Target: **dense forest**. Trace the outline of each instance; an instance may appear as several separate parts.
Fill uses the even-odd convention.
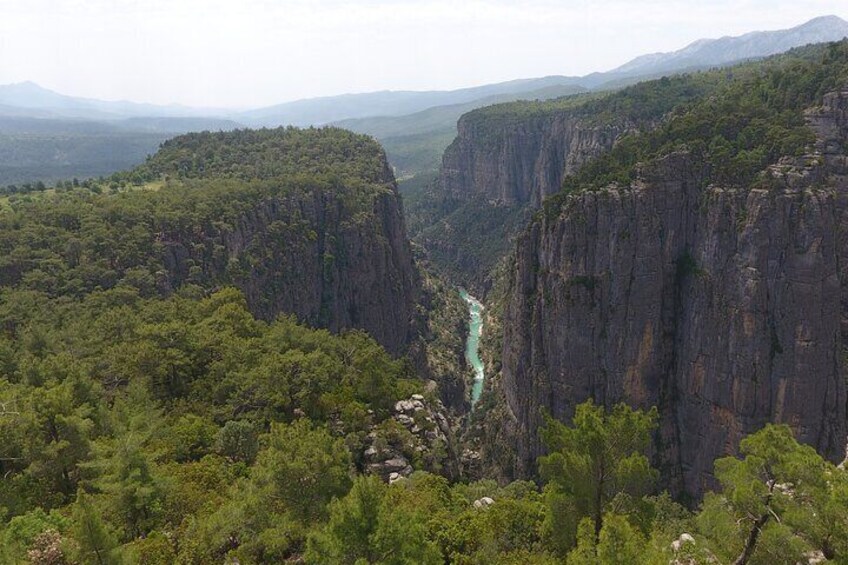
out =
[[[303,559],[309,563],[562,563],[665,563],[675,557],[727,562],[748,551],[751,563],[795,563],[811,550],[836,559],[848,552],[848,475],[795,442],[787,427],[769,427],[742,443],[743,459],[726,458],[715,465],[725,491],[707,497],[700,512],[693,514],[658,492],[647,454],[656,415],[619,406],[609,413],[589,404],[580,408],[571,427],[550,420],[544,436],[551,453],[540,460],[543,488],[523,481],[501,486],[490,480],[450,483],[431,462],[408,456],[421,471],[388,485],[366,471],[362,455],[372,445],[412,446],[408,432],[391,417],[393,404],[423,388],[404,362],[391,359],[374,341],[358,331],[338,336],[304,327],[287,317],[268,323],[254,320],[239,292],[228,288],[207,296],[195,286],[167,299],[140,297],[137,289],[123,286],[91,293],[82,300],[50,300],[34,290],[7,291],[2,302],[2,456],[3,563],[271,563]]]
[[[378,229],[374,203],[395,191],[382,148],[370,138],[336,129],[287,129],[191,134],[165,143],[145,164],[100,182],[62,184],[61,190],[9,196],[0,201],[0,562],[45,564],[298,563],[333,564],[607,564],[848,562],[848,474],[794,439],[789,426],[769,425],[743,440],[738,455],[714,462],[720,490],[685,508],[665,493],[652,458],[658,411],[582,403],[569,423],[546,418],[537,480],[502,483],[464,471],[457,454],[462,448],[435,389],[410,351],[387,351],[376,338],[355,327],[330,328],[331,301],[322,294],[320,315],[306,319],[268,310],[246,282],[269,273],[267,293],[307,255],[280,256],[326,238],[302,214],[262,225],[269,237],[226,248],[231,234],[245,234],[245,219],[267,204],[300,211],[318,195],[321,214],[337,211],[346,231],[328,230],[317,281],[331,289],[344,245],[335,240]],[[759,180],[756,172],[782,155],[801,152],[812,140],[800,112],[845,78],[848,44],[838,44],[757,65],[650,82],[615,94],[482,110],[473,117],[497,136],[501,120],[578,107],[593,115],[645,124],[645,131],[623,139],[613,151],[565,180],[565,194],[628,179],[635,165],[686,145],[713,167],[713,179],[748,186]],[[448,375],[455,370],[457,299],[443,282],[426,275],[430,304],[416,304],[436,321],[425,349],[431,368]],[[178,239],[185,251],[178,269],[172,265],[166,242]],[[363,246],[384,255],[382,232]],[[394,453],[404,472],[374,457]],[[488,225],[503,228],[510,219],[492,216]]]

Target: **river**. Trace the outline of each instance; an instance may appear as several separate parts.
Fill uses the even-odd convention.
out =
[[[482,392],[485,377],[484,366],[479,353],[480,338],[482,334],[483,326],[483,320],[482,315],[484,308],[481,302],[472,296],[465,289],[459,288],[461,298],[467,303],[469,310],[469,331],[466,343],[465,354],[466,360],[474,371],[474,376],[471,395],[471,400],[472,408],[479,399]]]

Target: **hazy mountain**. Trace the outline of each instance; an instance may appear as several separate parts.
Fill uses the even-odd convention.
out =
[[[7,151],[25,152],[29,164],[26,175],[13,174],[17,182],[38,169],[38,163],[62,163],[60,172],[53,170],[43,178],[57,178],[57,174],[106,174],[119,155],[121,168],[134,165],[155,148],[160,136],[199,130],[226,130],[245,126],[312,125],[334,124],[379,138],[400,175],[413,174],[437,167],[443,150],[455,136],[455,123],[462,114],[488,104],[523,99],[548,99],[586,90],[608,90],[671,73],[703,69],[770,55],[803,45],[838,40],[848,35],[848,23],[835,16],[823,16],[787,30],[753,32],[741,36],[699,40],[678,51],[643,55],[611,71],[594,73],[581,77],[554,76],[517,80],[449,91],[384,91],[306,99],[243,112],[87,99],[63,95],[30,82],[0,86],[0,140]],[[85,163],[97,161],[97,150],[108,150],[110,157],[96,166],[75,170],[74,152],[69,150],[74,135],[86,135]],[[107,137],[119,134],[125,149],[116,152]],[[0,185],[11,177],[0,174]]]
[[[398,116],[380,116],[342,120],[332,124],[360,133],[366,133],[380,139],[404,135],[411,135],[443,130],[447,128],[454,128],[460,116],[474,109],[493,104],[518,100],[543,100],[585,92],[585,88],[575,85],[558,85],[530,91],[496,95],[464,103],[432,107],[415,113]]]
[[[151,132],[176,133],[181,133],[204,131],[226,131],[246,127],[242,124],[225,118],[205,117],[137,117],[129,118],[116,122],[117,126],[124,130]]]
[[[45,88],[31,82],[0,85],[0,115],[11,115],[35,117],[49,117],[99,119],[115,119],[144,116],[173,117],[193,117],[215,115],[221,115],[224,111],[213,109],[192,108],[178,105],[163,106],[125,101],[106,101],[69,96]]]
[[[717,39],[700,39],[677,51],[666,53],[657,53],[640,56],[606,74],[650,74],[693,67],[715,66],[748,59],[759,58],[783,52],[802,45],[841,40],[848,35],[848,23],[837,16],[830,15],[816,18],[796,27],[784,30],[770,31],[757,31],[734,37],[728,36]]]
[[[838,40],[848,35],[848,23],[836,16],[822,16],[790,29],[773,31],[757,31],[737,37],[725,37],[718,39],[701,39],[678,51],[667,53],[658,53],[641,56],[611,71],[594,73],[581,77],[553,76],[535,79],[524,79],[450,91],[386,91],[306,99],[245,112],[235,119],[253,125],[313,125],[374,116],[389,117],[411,114],[437,106],[457,105],[500,95],[527,93],[548,87],[577,86],[591,89],[604,88],[610,84],[620,84],[624,79],[716,66],[748,59],[764,57],[804,45]]]
[[[496,84],[471,89],[443,92],[385,92],[306,100],[247,113],[242,119],[272,125],[291,122],[300,125],[324,122],[335,115],[366,115],[331,121],[336,125],[374,136],[383,144],[399,175],[404,176],[436,168],[444,150],[455,136],[456,122],[462,114],[486,105],[521,99],[549,99],[582,91],[615,89],[643,80],[657,78],[669,73],[699,70],[749,59],[761,58],[807,44],[839,40],[848,34],[848,23],[835,16],[824,16],[787,30],[754,32],[741,36],[699,40],[678,51],[641,56],[611,71],[595,73],[578,78],[558,76]],[[415,112],[402,112],[419,104],[430,106]],[[438,103],[438,100],[473,99],[455,103]],[[494,92],[480,98],[472,97]]]
[[[128,133],[129,132],[178,134],[194,131],[227,131],[244,126],[233,121],[219,118],[167,117],[141,117],[104,121],[61,118],[34,118],[26,116],[4,115],[0,112],[0,135],[7,134],[51,135]]]
[[[495,96],[521,93],[559,86],[576,86],[579,81],[576,77],[551,76],[535,79],[523,79],[449,91],[385,91],[305,99],[241,113],[235,119],[254,125],[312,125],[329,123],[347,119],[377,116],[396,116],[410,114],[437,106],[461,104]]]
[[[317,125],[360,118],[404,116],[440,106],[454,106],[502,96],[511,96],[515,99],[546,88],[579,87],[594,89],[620,83],[624,79],[719,65],[776,54],[801,45],[838,40],[848,35],[848,23],[836,16],[822,16],[787,30],[752,32],[741,36],[699,40],[678,51],[643,55],[611,71],[594,73],[581,77],[554,76],[516,80],[448,91],[382,91],[305,99],[241,112],[213,109],[194,108],[176,105],[164,106],[123,101],[104,101],[63,95],[30,82],[0,85],[0,116],[52,117],[98,119],[113,119],[144,116],[175,117],[225,116],[250,126]]]
[[[155,153],[163,141],[176,135],[192,131],[209,131],[231,130],[241,126],[236,122],[216,118],[172,117],[140,117],[105,120],[54,118],[36,118],[0,113],[0,185],[41,181],[49,183],[74,177],[81,178],[105,175],[138,165],[149,155]]]

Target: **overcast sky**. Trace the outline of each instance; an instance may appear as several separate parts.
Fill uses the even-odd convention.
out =
[[[0,84],[30,80],[63,93],[88,97],[203,106],[254,107],[307,97],[388,89],[448,89],[513,79],[557,74],[576,75],[611,69],[638,55],[650,52],[675,50],[698,38],[740,34],[748,31],[792,27],[816,16],[832,14],[848,19],[848,0],[354,0],[0,0]]]

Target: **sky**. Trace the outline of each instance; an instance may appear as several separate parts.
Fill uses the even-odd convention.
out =
[[[611,69],[641,54],[678,49],[699,38],[737,35],[750,31],[792,27],[817,16],[834,14],[848,20],[848,0],[235,0],[0,0],[0,84],[30,80],[65,94],[102,99],[212,107],[245,108],[269,105],[296,99],[353,92],[452,89],[513,79],[553,75],[579,75]]]

